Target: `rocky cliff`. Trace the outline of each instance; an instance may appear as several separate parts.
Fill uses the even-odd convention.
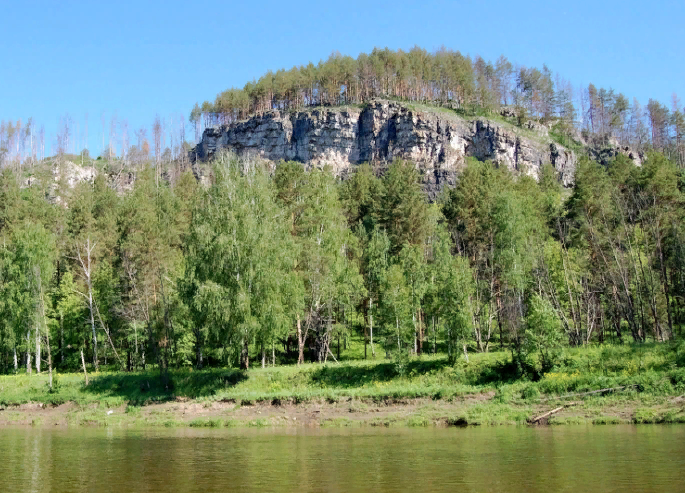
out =
[[[309,168],[330,165],[335,175],[344,176],[357,164],[368,162],[382,166],[397,158],[410,160],[416,163],[421,173],[429,196],[435,197],[444,184],[454,184],[457,173],[463,168],[467,155],[483,160],[491,160],[516,172],[537,176],[542,165],[550,161],[555,167],[565,185],[572,183],[576,158],[573,152],[551,141],[544,127],[532,124],[522,129],[509,124],[483,118],[463,119],[452,110],[405,104],[382,100],[375,100],[361,108],[327,108],[296,112],[273,111],[232,124],[205,129],[200,144],[191,152],[191,157],[204,161],[223,148],[242,156],[252,156],[272,161],[291,160],[302,162]]]

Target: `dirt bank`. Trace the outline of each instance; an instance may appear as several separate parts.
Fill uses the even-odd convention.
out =
[[[283,402],[276,400],[269,402],[199,401],[178,398],[172,401],[142,406],[126,406],[107,408],[97,404],[81,406],[75,403],[66,403],[55,407],[34,403],[0,408],[0,426],[32,425],[45,427],[62,426],[206,426],[210,427],[261,426],[313,427],[328,426],[431,426],[528,424],[530,419],[563,405],[563,409],[540,421],[536,425],[583,423],[605,424],[635,422],[685,422],[685,397],[658,399],[650,402],[623,400],[598,400],[558,403],[541,402],[525,405],[496,402],[494,391],[448,401],[425,399],[387,400],[382,401],[351,399],[337,401]]]

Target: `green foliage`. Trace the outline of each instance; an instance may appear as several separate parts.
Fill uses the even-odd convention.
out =
[[[50,348],[55,378],[49,393],[42,377],[17,376],[4,400],[132,405],[183,397],[251,402],[302,402],[318,398],[336,403],[346,398],[384,400],[413,398],[448,399],[468,393],[496,392],[491,403],[452,417],[476,423],[521,422],[520,407],[550,396],[627,386],[620,394],[632,399],[672,396],[684,391],[682,332],[684,214],[681,171],[661,154],[649,154],[640,169],[619,155],[601,166],[583,157],[572,191],[564,190],[552,165],[542,166],[539,180],[470,158],[456,185],[434,205],[425,200],[414,164],[397,160],[381,177],[367,165],[341,183],[327,169],[306,171],[301,163],[279,163],[274,173],[263,163],[220,154],[213,165],[209,186],[200,188],[189,173],[168,182],[141,171],[131,190],[119,195],[103,179],[62,192],[69,207],[45,201],[45,190],[20,189],[11,173],[0,178],[0,315],[0,372],[14,373],[14,354],[21,374],[28,354],[33,364],[40,345],[43,363]],[[247,365],[256,358],[267,364],[300,362],[299,369],[285,366],[238,372],[216,368]],[[84,387],[82,374],[64,374],[64,370],[82,372],[82,350],[91,385]],[[434,420],[419,413],[416,425]],[[107,372],[113,368],[131,370],[124,374]],[[375,346],[368,353],[372,326]],[[322,364],[305,365],[305,357]],[[373,364],[356,360],[374,357]]]
[[[396,160],[390,166],[384,179],[383,195],[381,205],[381,219],[387,231],[391,244],[391,252],[397,254],[406,244],[419,245],[423,243],[430,231],[429,211],[420,185],[418,173],[415,164],[408,161]]]
[[[193,214],[193,221],[186,245],[187,256],[186,271],[186,304],[194,306],[195,324],[206,327],[211,338],[220,345],[231,346],[239,353],[254,338],[269,344],[288,327],[288,292],[297,251],[289,233],[288,218],[276,202],[276,190],[269,181],[265,169],[241,170],[238,161],[219,162],[216,168],[217,180],[200,201]]]
[[[551,370],[560,356],[564,340],[561,323],[556,312],[550,302],[538,295],[534,295],[530,301],[526,321],[524,350],[529,353],[535,352],[539,353],[542,371],[546,372]]]

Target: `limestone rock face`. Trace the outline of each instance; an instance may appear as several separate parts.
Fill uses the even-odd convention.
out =
[[[594,160],[605,166],[613,159],[620,154],[630,158],[636,166],[641,166],[644,156],[639,152],[628,146],[622,145],[613,137],[608,139],[593,139],[587,147],[589,156]]]
[[[573,179],[576,157],[572,151],[550,141],[543,126],[531,123],[530,128],[519,129],[509,124],[494,122],[485,118],[463,119],[450,110],[424,107],[418,110],[411,105],[382,100],[374,100],[362,108],[327,108],[296,112],[273,111],[228,125],[206,128],[200,143],[191,153],[191,158],[205,160],[223,148],[244,157],[251,156],[271,161],[292,160],[302,162],[307,168],[329,166],[337,176],[344,176],[357,165],[366,161],[382,168],[397,158],[410,160],[416,164],[423,178],[425,189],[430,197],[434,198],[445,184],[454,184],[457,174],[464,167],[466,157],[472,156],[482,160],[491,160],[514,171],[537,177],[542,165],[548,162],[553,164],[564,184],[570,185]]]
[[[98,173],[94,167],[87,166],[83,167],[70,161],[65,161],[61,163],[53,165],[51,170],[52,180],[50,180],[50,175],[31,176],[24,180],[22,184],[23,188],[31,187],[42,183],[47,185],[47,199],[52,203],[68,206],[67,202],[61,194],[66,190],[70,190],[81,183],[93,183]]]
[[[86,166],[82,167],[70,161],[66,161],[60,165],[55,165],[53,168],[53,178],[56,183],[62,182],[70,189],[79,184],[84,182],[93,183],[97,175],[97,171],[95,168]]]

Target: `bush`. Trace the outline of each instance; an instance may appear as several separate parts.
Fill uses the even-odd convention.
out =
[[[513,398],[513,391],[512,386],[506,385],[508,386],[502,386],[497,389],[495,395],[492,399],[496,402],[504,404],[511,402]]]
[[[404,377],[406,373],[409,361],[409,357],[406,351],[396,351],[394,357],[394,367],[396,374],[401,377]]]
[[[538,295],[534,295],[530,300],[529,311],[526,317],[526,325],[524,343],[524,350],[529,354],[536,352],[539,354],[539,358],[543,373],[551,370],[560,358],[562,345],[564,338],[561,322],[550,302]]]
[[[209,428],[219,428],[223,426],[223,421],[220,419],[197,419],[190,422],[189,425],[190,427]]]
[[[675,346],[675,363],[677,367],[681,368],[685,368],[685,341],[679,341]]]
[[[539,390],[535,384],[528,384],[523,390],[521,394],[523,399],[528,401],[535,400],[539,399],[540,395],[541,395]]]
[[[62,387],[61,382],[56,373],[53,373],[52,383],[52,387],[50,387],[50,381],[46,382],[46,386],[48,390],[49,393],[53,394],[58,393],[61,389]]]
[[[131,415],[135,416],[139,416],[141,413],[141,408],[138,406],[128,404],[125,410],[125,413]]]

